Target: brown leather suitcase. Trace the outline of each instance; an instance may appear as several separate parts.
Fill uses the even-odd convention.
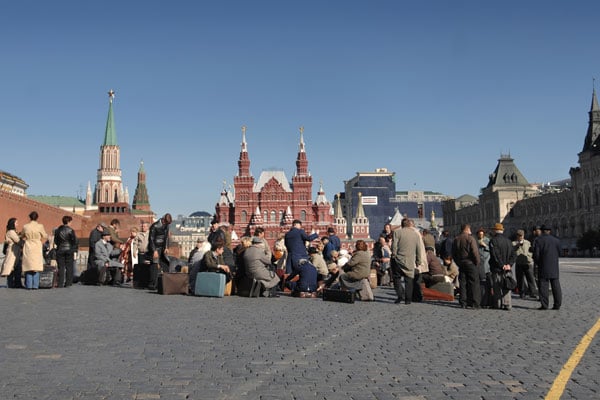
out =
[[[187,295],[189,292],[189,275],[186,273],[173,273],[165,272],[158,276],[158,293],[164,295],[179,294],[183,294]]]

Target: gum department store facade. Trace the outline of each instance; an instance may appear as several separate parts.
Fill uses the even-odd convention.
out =
[[[488,183],[478,198],[467,196],[445,201],[443,205],[445,228],[454,233],[459,233],[461,223],[470,223],[472,227],[490,227],[497,222],[504,223],[505,233],[512,236],[517,229],[523,229],[529,234],[534,226],[544,224],[552,228],[552,233],[560,238],[565,255],[577,255],[576,241],[585,231],[600,228],[600,109],[594,89],[589,114],[588,128],[582,151],[578,155],[579,166],[570,168],[570,185],[543,189],[528,183],[509,156],[501,156],[494,172],[490,175]]]

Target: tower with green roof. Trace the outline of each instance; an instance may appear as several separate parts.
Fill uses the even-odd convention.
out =
[[[111,89],[108,93],[109,97],[109,108],[105,132],[104,141],[100,149],[100,166],[97,172],[97,180],[94,199],[94,204],[109,203],[119,203],[128,202],[126,194],[123,189],[122,178],[122,172],[120,166],[120,149],[117,143],[116,132],[114,124],[113,111],[113,103],[115,92]]]

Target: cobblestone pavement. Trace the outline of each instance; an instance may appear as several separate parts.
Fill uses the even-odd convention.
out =
[[[226,297],[221,299],[184,296],[162,296],[145,291],[124,288],[76,286],[71,288],[31,291],[0,288],[0,398],[32,399],[379,399],[423,400],[430,399],[543,399],[579,341],[600,316],[600,259],[562,259],[561,280],[565,297],[561,311],[538,311],[539,302],[513,298],[513,311],[460,309],[457,304],[429,302],[396,306],[391,288],[375,289],[376,301],[351,304],[324,302],[320,299]],[[562,399],[600,399],[599,337],[595,337],[568,383]]]

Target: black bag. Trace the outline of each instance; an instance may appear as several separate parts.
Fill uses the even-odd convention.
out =
[[[513,290],[517,287],[517,283],[510,273],[505,273],[503,279],[503,289],[508,290]]]
[[[323,300],[326,301],[342,302],[347,303],[355,303],[356,291],[352,289],[350,290],[325,289],[324,289],[323,292]]]
[[[8,243],[6,242],[4,242],[3,249],[2,251],[3,255],[7,255],[8,247]]]
[[[57,268],[49,266],[44,266],[44,271],[39,273],[39,288],[52,288],[57,286]]]

